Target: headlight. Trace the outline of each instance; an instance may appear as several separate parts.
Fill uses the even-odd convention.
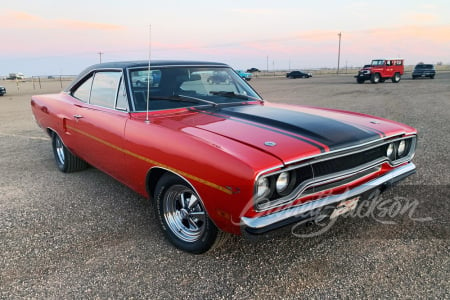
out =
[[[270,192],[269,179],[266,177],[261,177],[263,178],[259,178],[256,184],[256,196],[257,198],[261,198],[267,196]]]
[[[387,148],[386,154],[389,159],[394,160],[395,158],[395,147],[393,143],[390,143]]]
[[[398,145],[397,151],[398,157],[402,157],[405,153],[406,149],[406,144],[405,140],[401,140]]]
[[[277,179],[276,182],[276,189],[277,193],[281,194],[282,193],[286,190],[289,185],[290,177],[288,172],[283,172],[279,174]]]

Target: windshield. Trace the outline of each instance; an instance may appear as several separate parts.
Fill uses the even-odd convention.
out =
[[[384,65],[384,60],[372,60],[372,61],[371,65],[373,66],[377,66]]]
[[[129,82],[135,111],[145,111],[147,107],[147,97],[149,100],[149,110],[156,110],[169,109],[202,105],[214,106],[258,100],[262,100],[255,91],[230,68],[222,67],[163,67],[159,68],[155,67],[149,71],[148,68],[132,69],[129,70]]]

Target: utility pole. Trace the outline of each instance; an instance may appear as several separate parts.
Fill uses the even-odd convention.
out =
[[[101,52],[96,53],[99,55],[99,62],[102,63],[102,56],[104,53],[100,51]]]
[[[342,32],[338,33],[339,41],[338,52],[338,56],[337,71],[337,75],[339,75],[340,59],[341,43],[341,37],[342,33],[340,33]]]

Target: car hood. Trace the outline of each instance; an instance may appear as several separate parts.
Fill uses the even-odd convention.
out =
[[[216,110],[198,110],[182,118],[176,118],[188,127],[180,129],[198,137],[202,136],[201,131],[207,131],[237,141],[275,156],[285,163],[299,160],[312,155],[339,150],[379,140],[385,137],[405,133],[414,132],[414,129],[402,124],[371,116],[349,112],[301,106],[270,104],[266,103],[259,105],[246,105],[223,108]]]

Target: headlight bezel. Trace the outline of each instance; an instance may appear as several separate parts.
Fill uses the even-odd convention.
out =
[[[396,157],[396,148],[394,143],[392,142],[393,143],[389,143],[386,150],[386,156],[392,161],[394,161]]]
[[[282,193],[287,189],[289,185],[290,177],[289,172],[282,172],[278,174],[278,175],[275,182],[275,190],[278,194]]]
[[[405,137],[407,138],[402,138],[393,140],[386,144],[386,156],[389,160],[390,164],[394,166],[404,162],[404,161],[412,159],[412,157],[415,151],[415,146],[416,142],[415,138]]]
[[[261,199],[269,196],[270,194],[270,181],[268,177],[259,177],[255,184],[255,196],[257,199]],[[261,190],[264,188],[266,190]]]
[[[292,192],[296,185],[297,181],[297,176],[295,171],[289,170],[281,170],[278,172],[260,176],[255,182],[254,194],[255,202],[260,204],[270,200],[269,199],[274,196],[282,197],[288,195]],[[277,183],[280,179],[281,176],[287,176],[286,182],[282,188],[277,187]],[[265,191],[259,191],[263,184],[267,187]]]
[[[396,152],[398,157],[402,157],[406,152],[407,148],[407,144],[405,140],[401,140],[398,144],[397,146],[397,150]]]

